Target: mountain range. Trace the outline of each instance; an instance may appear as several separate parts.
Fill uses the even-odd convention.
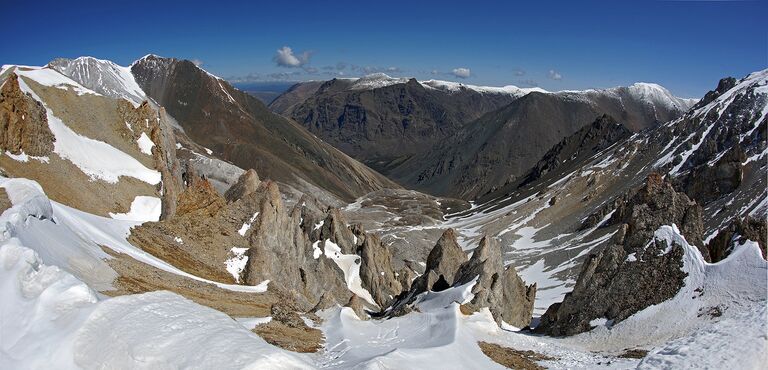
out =
[[[97,58],[55,59],[43,67],[3,65],[0,77],[0,314],[19,320],[0,320],[0,368],[135,368],[139,367],[204,368],[575,368],[663,368],[706,367],[760,368],[766,359],[766,242],[768,205],[768,70],[720,80],[702,99],[680,99],[659,85],[646,83],[606,89],[550,92],[538,88],[490,87],[377,75],[296,84],[267,105],[190,61],[149,54],[126,67]]]

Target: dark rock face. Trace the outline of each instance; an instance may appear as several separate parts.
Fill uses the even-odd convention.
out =
[[[758,242],[764,258],[766,258],[766,239],[768,235],[768,226],[765,218],[759,219],[748,217],[747,218],[734,220],[729,226],[719,232],[710,242],[707,247],[712,262],[717,262],[723,260],[732,252],[732,248],[735,242],[744,243],[747,239]]]
[[[701,204],[706,204],[722,195],[730,193],[737,189],[741,183],[743,176],[743,168],[742,164],[747,158],[741,146],[737,145],[732,148],[712,166],[708,165],[702,165],[692,169],[690,173],[682,178],[680,186],[687,195]]]
[[[0,149],[15,154],[24,153],[31,156],[46,156],[52,152],[54,145],[55,138],[49,128],[45,109],[42,104],[30,96],[22,92],[19,85],[18,77],[15,73],[11,73],[0,88]]]
[[[176,119],[191,140],[214,151],[217,156],[242,168],[254,168],[261,176],[300,188],[308,183],[326,190],[345,200],[351,200],[371,191],[387,187],[398,188],[399,186],[361,164],[344,155],[308,132],[295,122],[273,113],[258,99],[234,88],[230,84],[207,73],[189,61],[148,56],[132,64],[131,70],[137,82],[147,95],[167,109],[168,113]]]
[[[618,142],[629,137],[632,132],[608,115],[603,115],[591,124],[584,127],[572,135],[565,138],[548,151],[540,161],[529,172],[519,186],[523,186],[539,179],[569,161],[577,163],[592,156]]]
[[[694,105],[693,109],[697,109],[705,106],[727,91],[731,89],[736,85],[737,81],[734,77],[727,77],[720,80],[716,89],[708,92],[705,95],[696,105]]]
[[[419,154],[432,145],[440,142],[454,133],[465,123],[478,118],[484,113],[496,109],[513,101],[514,96],[499,94],[484,94],[467,89],[452,93],[426,87],[414,80],[374,89],[366,88],[358,89],[353,87],[354,81],[334,79],[317,86],[299,86],[275,100],[270,106],[274,110],[296,120],[310,131],[351,156],[383,173],[403,159]],[[312,94],[297,103],[297,92],[314,87]]]
[[[628,228],[622,243],[630,250],[640,248],[652,239],[653,234],[660,226],[676,224],[689,243],[698,247],[706,259],[708,259],[706,251],[703,247],[702,209],[696,202],[691,200],[684,194],[676,191],[670,183],[664,180],[660,174],[652,173],[648,177],[644,186],[624,198],[627,200],[622,200],[610,220],[609,224],[626,224]]]
[[[606,248],[588,257],[583,266],[573,291],[567,294],[563,302],[549,307],[536,331],[556,336],[571,335],[590,330],[590,321],[601,318],[618,322],[647,307],[672,298],[683,285],[686,274],[682,271],[684,250],[679,246],[667,246],[665,241],[654,240],[653,234],[660,226],[676,224],[689,243],[701,247],[702,219],[701,208],[684,194],[677,192],[657,174],[651,174],[643,187],[618,200],[619,206],[610,222],[619,225],[619,230]]]

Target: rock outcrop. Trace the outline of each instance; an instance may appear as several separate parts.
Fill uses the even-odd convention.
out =
[[[516,327],[525,327],[529,325],[531,320],[536,289],[536,284],[526,287],[523,281],[517,274],[513,266],[504,268],[500,246],[492,238],[484,237],[470,259],[461,265],[457,272],[453,285],[462,285],[477,279],[476,284],[472,287],[473,299],[464,305],[465,309],[472,311],[478,311],[486,306],[489,310],[499,325],[503,321]]]
[[[224,194],[225,199],[229,202],[233,202],[242,198],[247,195],[256,191],[260,183],[260,180],[255,170],[250,169],[241,174],[236,183],[231,186]]]
[[[133,141],[138,142],[144,134],[152,141],[153,145],[151,151],[155,167],[161,174],[162,184],[162,202],[161,219],[167,219],[173,217],[176,213],[178,198],[185,187],[182,178],[181,166],[176,156],[176,138],[164,108],[155,109],[151,104],[146,101],[134,108],[133,104],[124,99],[118,99],[117,112],[126,125],[126,133],[132,137]]]
[[[701,207],[682,193],[677,192],[658,174],[648,175],[646,184],[618,201],[619,205],[609,223],[619,226],[611,244],[599,252],[589,255],[584,263],[573,291],[567,294],[562,303],[552,305],[542,317],[540,325],[535,329],[539,332],[556,336],[571,335],[590,330],[592,320],[603,319],[616,323],[645,308],[672,298],[684,284],[685,274],[682,270],[684,250],[678,245],[667,246],[665,241],[654,240],[654,232],[663,225],[676,225],[689,243],[703,249],[701,236],[703,227]]]
[[[199,177],[191,177],[188,181],[187,188],[179,195],[176,215],[181,216],[192,213],[196,213],[203,217],[213,217],[225,204],[224,199],[219,195],[208,181]]]
[[[736,219],[727,227],[719,232],[709,243],[707,247],[712,262],[718,262],[726,258],[732,252],[732,248],[735,242],[743,243],[747,240],[756,241],[759,245],[764,258],[766,258],[766,239],[768,235],[768,226],[765,218],[758,219],[750,217],[742,219]]]
[[[23,92],[19,85],[18,76],[11,72],[0,88],[0,149],[17,155],[22,153],[32,156],[45,156],[51,153],[54,147],[55,138],[48,125],[47,114],[42,104]]]
[[[442,235],[437,242],[434,248],[429,253],[426,263],[426,269],[425,273],[413,282],[413,287],[422,292],[428,290],[436,290],[434,285],[440,280],[448,284],[443,288],[446,288],[451,285],[460,266],[467,261],[467,256],[458,244],[455,231],[449,227]]]
[[[452,229],[448,229],[442,235],[429,255],[425,273],[414,280],[409,289],[399,296],[386,314],[390,316],[397,316],[410,312],[418,295],[428,291],[438,291],[474,282],[471,291],[474,297],[462,306],[465,311],[475,312],[487,307],[499,325],[502,321],[517,327],[525,327],[530,324],[536,291],[536,283],[527,287],[511,265],[505,269],[500,247],[493,239],[486,236],[482,239],[469,260],[456,242],[456,234]],[[408,275],[405,271],[400,274]]]

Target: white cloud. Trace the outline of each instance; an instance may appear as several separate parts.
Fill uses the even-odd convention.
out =
[[[273,58],[277,65],[284,67],[293,68],[300,67],[309,62],[310,53],[306,51],[300,54],[295,54],[291,48],[287,46],[283,46],[283,47],[277,50],[277,54]]]
[[[200,67],[204,64],[202,60],[198,59],[192,59],[191,61],[195,66]]]
[[[562,79],[562,75],[556,71],[551,69],[548,73],[548,78],[552,79],[553,80],[560,80]]]
[[[461,68],[456,68],[452,70],[452,72],[455,77],[462,78],[466,78],[470,77],[472,71],[468,68],[459,67]]]

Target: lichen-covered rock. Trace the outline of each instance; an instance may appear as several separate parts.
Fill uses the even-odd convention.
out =
[[[55,138],[48,125],[47,114],[42,104],[20,90],[18,76],[11,72],[0,88],[0,149],[15,154],[24,153],[31,156],[45,156],[51,153],[54,147]]]
[[[238,179],[236,183],[231,186],[224,194],[225,199],[229,202],[233,202],[257,190],[258,187],[261,182],[255,170],[249,169],[242,174]]]

